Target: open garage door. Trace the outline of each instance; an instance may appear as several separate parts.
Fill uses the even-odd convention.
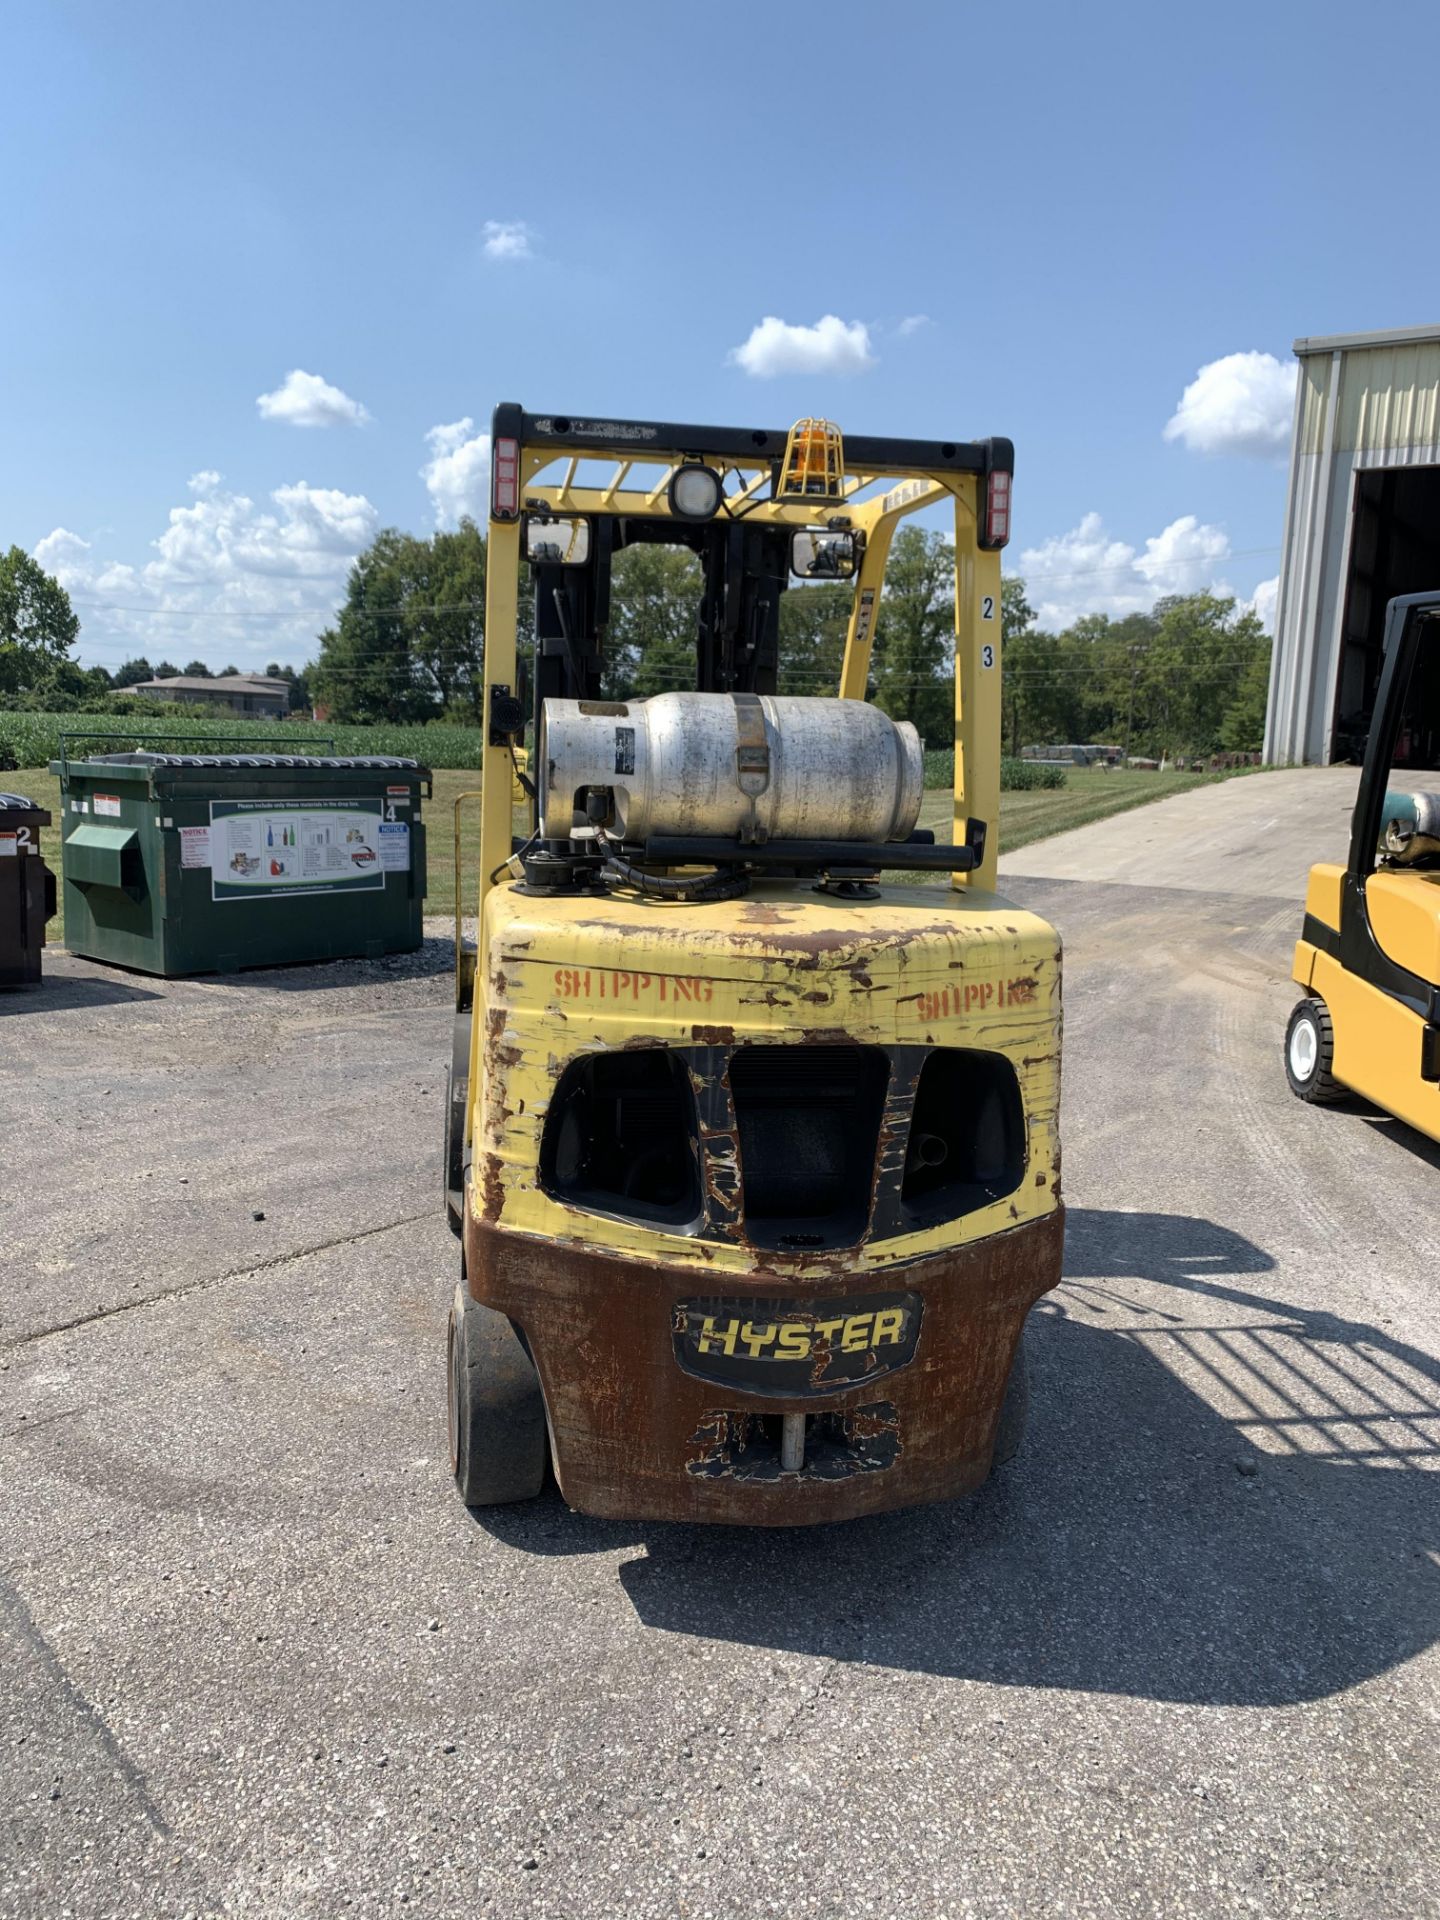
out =
[[[1332,760],[1360,760],[1368,734],[1380,675],[1386,607],[1393,596],[1440,588],[1440,465],[1360,471],[1356,476],[1341,655],[1335,695]],[[1440,711],[1433,686],[1411,688],[1397,749],[1396,766],[1440,767]],[[1417,680],[1435,676],[1434,661]]]

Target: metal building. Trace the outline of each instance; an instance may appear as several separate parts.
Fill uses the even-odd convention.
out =
[[[1440,326],[1299,339],[1294,343],[1299,369],[1265,745],[1267,762],[1323,764],[1353,757],[1367,733],[1378,679],[1385,607],[1392,595],[1440,588]]]

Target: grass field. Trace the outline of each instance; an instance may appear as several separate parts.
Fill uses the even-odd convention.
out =
[[[1110,771],[1071,769],[1064,790],[1008,793],[1001,796],[1001,852],[1013,851],[1041,839],[1226,776],[1175,772]],[[424,809],[428,843],[428,884],[426,912],[433,915],[454,913],[453,812],[456,796],[478,785],[478,771],[436,771],[433,796]],[[42,831],[42,851],[53,872],[60,875],[60,806],[58,780],[41,768],[0,775],[0,789],[20,792],[52,812],[56,825]],[[926,792],[920,824],[934,828],[940,837],[948,836],[952,800],[945,789]],[[462,867],[472,876],[478,856],[478,801],[463,808]],[[53,944],[62,943],[63,925],[59,915],[47,931]],[[473,903],[473,878],[466,887]]]
[[[1229,776],[1221,774],[1068,768],[1066,788],[1053,791],[1006,792],[1001,795],[1000,847],[1002,856],[1042,839]],[[952,811],[951,795],[942,789],[926,793],[920,818],[921,825],[934,828],[938,837],[948,837]]]

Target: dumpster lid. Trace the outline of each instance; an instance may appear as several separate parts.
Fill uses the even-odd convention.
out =
[[[248,754],[205,755],[201,754],[168,754],[151,751],[96,753],[87,761],[71,765],[126,764],[149,766],[215,768],[313,768],[335,770],[401,770],[428,773],[428,769],[415,759],[389,756],[335,756]]]

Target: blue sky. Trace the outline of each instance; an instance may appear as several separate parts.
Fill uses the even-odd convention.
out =
[[[384,8],[356,0],[343,6],[18,5],[7,9],[0,173],[0,542],[33,549],[68,582],[83,620],[80,657],[114,666],[130,651],[252,668],[307,656],[355,551],[383,524],[425,531],[484,498],[485,430],[493,403],[774,426],[820,411],[853,431],[1012,436],[1017,446],[1015,537],[1006,557],[1053,619],[1144,604],[1158,592],[1218,580],[1246,598],[1277,572],[1294,336],[1432,321],[1440,310],[1431,131],[1405,90],[1440,55],[1440,9],[1416,5],[1038,5],[608,6]]]

